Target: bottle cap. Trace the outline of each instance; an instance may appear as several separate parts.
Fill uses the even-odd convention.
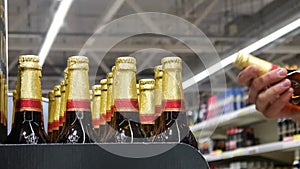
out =
[[[116,69],[121,70],[131,70],[136,71],[136,59],[132,57],[118,57],[116,60],[115,65],[116,63]]]
[[[182,69],[182,62],[181,58],[177,57],[166,57],[162,59],[161,62],[163,66],[163,69]]]
[[[92,87],[93,95],[96,96],[101,96],[101,85],[93,85]]]
[[[163,74],[163,72],[162,65],[157,65],[159,66],[155,66],[154,69],[154,73],[155,79],[158,78],[162,78]]]
[[[72,56],[68,58],[68,69],[87,69],[88,71],[88,65],[89,59],[87,57],[83,56]]]
[[[139,86],[140,90],[151,90],[155,88],[155,80],[153,79],[140,79],[139,82]]]

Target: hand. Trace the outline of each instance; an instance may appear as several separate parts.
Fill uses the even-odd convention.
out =
[[[259,77],[258,76],[259,69],[255,66],[250,66],[245,69],[239,73],[238,78],[238,82],[242,85],[249,87],[249,102],[255,104],[257,110],[263,113],[265,117],[270,118],[280,118],[285,117],[292,118],[296,120],[300,121],[300,107],[290,104],[289,100],[293,92],[290,80],[286,79],[287,71],[286,69],[280,68],[269,72]]]

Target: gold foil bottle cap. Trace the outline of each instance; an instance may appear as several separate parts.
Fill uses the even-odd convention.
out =
[[[162,78],[163,74],[163,70],[162,65],[157,65],[159,66],[155,66],[154,69],[154,74],[155,78]]]
[[[89,60],[87,57],[83,56],[72,56],[68,58],[68,69],[84,69],[88,70],[88,66]]]
[[[93,95],[96,96],[101,96],[101,85],[93,85],[92,87]]]
[[[65,92],[65,81],[64,80],[60,82],[60,86],[61,92]]]
[[[121,70],[119,69],[129,70],[127,69],[132,70],[136,71],[136,59],[132,57],[118,57],[116,60],[116,69]]]
[[[177,57],[166,57],[162,59],[161,62],[163,65],[163,69],[182,69],[182,62],[181,58]]]
[[[60,87],[61,86],[58,85],[54,86],[54,90],[53,88],[54,92],[54,96],[57,97],[61,96],[61,92]]]
[[[140,79],[139,82],[139,86],[140,90],[150,90],[155,89],[155,80],[153,79]]]
[[[50,101],[54,101],[54,91],[52,89],[51,91],[49,91],[48,95],[49,101],[52,100]],[[15,89],[14,92],[16,93]]]
[[[20,56],[19,57],[19,68],[31,68],[41,70],[41,65],[40,67],[38,63],[39,61],[39,57],[35,55],[22,55]]]
[[[111,85],[113,82],[113,74],[114,73],[110,72],[106,74],[108,75],[106,77],[107,81],[107,85]]]
[[[239,52],[236,59],[234,63],[237,68],[242,69],[243,69],[248,66],[248,62],[249,58],[250,55],[241,53],[242,52]]]
[[[107,79],[103,79],[100,81],[101,89],[102,90],[107,90]]]

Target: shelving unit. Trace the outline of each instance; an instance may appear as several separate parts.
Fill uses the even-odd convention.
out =
[[[255,105],[250,105],[250,106],[240,109],[236,111],[220,115],[213,118],[209,119],[190,127],[191,131],[197,135],[197,138],[204,138],[208,137],[212,134],[213,134],[214,130],[222,128],[229,128],[235,126],[242,126],[260,122],[268,120],[259,112],[255,109]]]
[[[204,155],[204,156],[208,162],[216,161],[220,160],[224,160],[236,157],[246,156],[253,155],[257,155],[265,153],[272,153],[275,155],[280,156],[280,152],[286,151],[290,151],[295,150],[295,149],[300,147],[300,140],[292,140],[294,141],[280,142],[276,142],[270,143],[254,146],[244,148],[240,148],[232,151],[222,152],[224,153],[213,155]]]

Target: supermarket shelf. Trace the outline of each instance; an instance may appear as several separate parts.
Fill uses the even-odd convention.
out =
[[[190,126],[191,131],[195,133],[201,131],[201,138],[207,137],[208,136],[217,128],[227,127],[225,128],[236,126],[241,126],[250,124],[262,121],[265,121],[266,119],[262,114],[255,109],[255,105],[251,105],[249,106],[236,111],[224,114],[204,121],[193,126]]]
[[[204,155],[204,156],[208,162],[212,162],[220,160],[224,160],[236,157],[246,156],[253,155],[258,155],[260,154],[273,152],[280,151],[284,151],[293,150],[300,147],[300,140],[294,140],[292,141],[280,142],[276,142],[259,145],[250,147],[236,149],[236,150],[224,152],[219,154],[213,155]]]

